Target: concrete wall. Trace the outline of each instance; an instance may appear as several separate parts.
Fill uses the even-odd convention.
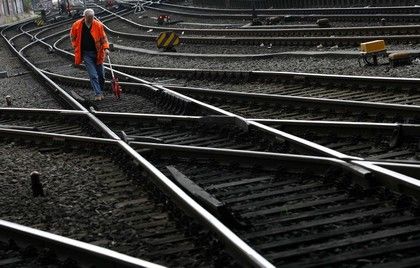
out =
[[[0,0],[0,25],[3,24],[12,22],[16,20],[16,17],[22,15],[24,12],[24,7],[23,0]]]
[[[7,16],[12,15],[19,14],[24,12],[23,5],[23,0],[0,0],[0,14],[1,16],[5,15]]]

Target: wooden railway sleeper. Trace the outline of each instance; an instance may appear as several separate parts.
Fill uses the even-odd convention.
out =
[[[165,93],[164,102],[163,108],[168,111],[171,111],[173,107],[173,100],[174,102],[173,96],[166,94]]]
[[[397,125],[393,131],[392,135],[389,142],[389,147],[392,148],[396,148],[401,142],[401,140],[403,136],[402,130],[402,126],[401,125]]]
[[[175,97],[171,96],[170,101],[170,109],[171,113],[178,114],[179,114],[179,110],[180,108],[179,103],[179,99],[178,99]]]
[[[180,98],[176,98],[175,102],[176,106],[175,111],[176,114],[182,114],[182,113],[184,109],[184,101],[179,99]]]
[[[187,177],[173,166],[166,166],[172,176],[181,187],[188,192],[200,203],[206,208],[210,210],[214,214],[218,216],[227,226],[233,227],[241,229],[246,229],[249,227],[249,223],[245,223],[243,219],[232,211],[228,207],[224,202],[221,202]]]
[[[165,93],[162,98],[162,102],[161,105],[163,109],[167,111],[170,110],[171,102],[170,97]]]
[[[158,90],[157,92],[156,90],[156,95],[155,99],[156,97],[155,102],[158,104],[163,104],[165,102],[166,98],[166,93],[162,90]]]
[[[174,96],[171,96],[171,111],[176,114],[180,114],[182,106],[182,100]]]

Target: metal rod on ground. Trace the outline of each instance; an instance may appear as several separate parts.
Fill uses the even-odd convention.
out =
[[[6,99],[6,103],[8,107],[12,106],[12,100],[10,95],[8,95],[4,98]]]
[[[40,175],[37,171],[33,171],[30,175],[31,179],[31,184],[32,192],[34,197],[43,196],[44,196],[43,186],[42,185],[40,181]]]

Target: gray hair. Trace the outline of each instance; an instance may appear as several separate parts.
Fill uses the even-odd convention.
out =
[[[90,9],[85,9],[83,13],[83,16],[87,16],[90,15],[94,16],[94,10],[89,8]]]

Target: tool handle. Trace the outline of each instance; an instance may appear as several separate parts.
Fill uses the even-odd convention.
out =
[[[107,55],[108,60],[111,72],[112,77],[114,80],[115,76],[114,78],[114,73],[112,67],[109,55]]]

